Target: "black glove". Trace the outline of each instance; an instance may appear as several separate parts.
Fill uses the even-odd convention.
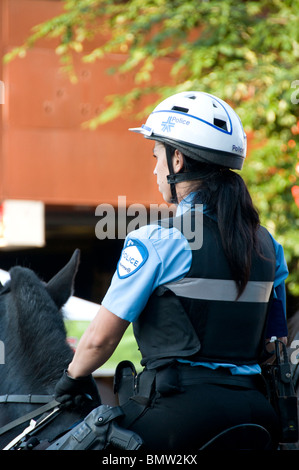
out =
[[[57,383],[55,389],[54,394],[56,401],[62,404],[66,407],[83,406],[81,405],[89,403],[92,407],[96,407],[100,405],[101,401],[97,386],[91,374],[85,377],[75,378],[70,377],[65,369],[62,376]]]

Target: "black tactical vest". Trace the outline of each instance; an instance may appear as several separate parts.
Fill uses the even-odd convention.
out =
[[[134,332],[142,357],[141,363],[149,368],[155,368],[166,364],[176,358],[186,359],[197,362],[206,362],[227,363],[241,365],[258,363],[263,347],[268,307],[270,302],[275,272],[275,252],[272,240],[266,229],[262,227],[257,231],[261,255],[253,253],[250,279],[242,295],[237,299],[236,283],[231,278],[231,272],[223,249],[217,224],[212,218],[203,215],[203,243],[200,249],[192,250],[192,263],[188,274],[181,280],[158,287],[150,297],[144,310],[133,324]]]

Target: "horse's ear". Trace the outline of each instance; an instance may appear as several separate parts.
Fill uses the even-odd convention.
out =
[[[49,294],[59,309],[64,305],[72,294],[73,294],[75,277],[77,273],[80,260],[80,250],[76,249],[73,254],[70,260],[46,285],[46,289]]]

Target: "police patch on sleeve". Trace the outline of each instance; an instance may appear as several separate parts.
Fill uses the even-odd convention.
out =
[[[144,244],[138,240],[134,239],[129,239],[124,247],[119,261],[117,266],[117,270],[119,278],[125,278],[133,274],[141,268],[141,267],[146,261],[148,257],[148,251]]]

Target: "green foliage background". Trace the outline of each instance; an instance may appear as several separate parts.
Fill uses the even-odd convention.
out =
[[[255,204],[259,210],[262,222],[283,246],[290,272],[287,284],[289,294],[299,296],[299,195],[295,201],[292,191],[299,190],[299,161],[298,157],[299,113],[299,33],[298,22],[299,0],[262,0],[258,1],[214,0],[64,0],[64,10],[63,14],[35,27],[25,44],[15,49],[4,58],[9,61],[16,56],[24,56],[27,49],[43,37],[58,37],[60,42],[55,52],[60,55],[62,66],[75,83],[76,77],[72,62],[73,55],[80,52],[83,61],[89,62],[102,59],[108,53],[123,53],[124,60],[118,69],[106,72],[123,74],[134,72],[135,84],[125,96],[117,95],[108,97],[105,111],[84,125],[93,128],[118,116],[122,112],[132,115],[135,111],[135,106],[143,95],[154,97],[151,106],[143,111],[146,116],[157,100],[183,90],[200,90],[212,93],[231,103],[240,116],[250,140],[250,152],[242,174],[250,189]],[[171,64],[169,83],[160,83],[156,73],[156,64],[165,57]],[[84,47],[89,40],[98,38],[100,46],[86,53]],[[142,119],[142,115],[136,115],[136,119]]]
[[[141,357],[140,351],[138,349],[136,341],[133,332],[132,324],[130,324],[124,334],[120,342],[114,352],[104,365],[100,367],[102,371],[103,369],[107,373],[113,375],[116,368],[119,363],[123,360],[128,360],[132,362],[135,366],[138,372],[142,370],[142,366],[140,365]],[[89,321],[67,320],[66,318],[65,323],[68,338],[74,341],[74,347],[75,349],[80,339],[84,332],[88,328]]]

